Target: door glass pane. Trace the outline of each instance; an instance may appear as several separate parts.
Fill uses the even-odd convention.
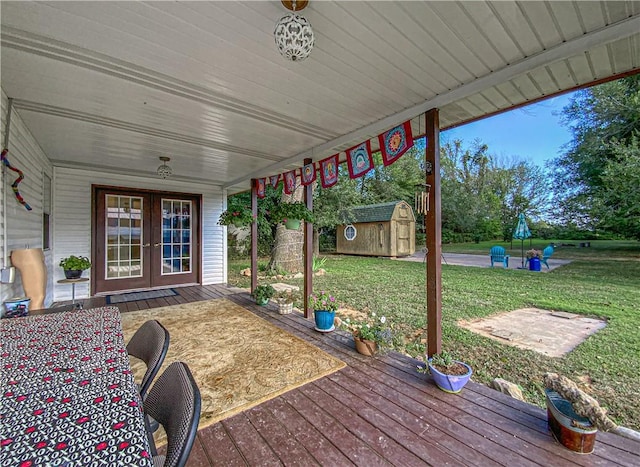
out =
[[[192,206],[191,201],[172,199],[162,199],[162,206],[163,219],[162,224],[162,249],[161,274],[164,275],[182,273],[189,273],[192,269],[191,220]]]
[[[142,197],[112,195],[106,195],[105,205],[107,206],[105,223],[107,230],[105,250],[106,279],[110,279],[134,277],[142,277],[142,224],[143,202]]]

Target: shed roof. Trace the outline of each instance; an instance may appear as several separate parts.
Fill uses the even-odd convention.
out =
[[[403,203],[403,201],[399,200],[390,202],[363,206],[358,206],[351,209],[352,216],[348,216],[349,212],[344,210],[341,214],[341,216],[345,222],[358,223],[371,222],[390,221],[396,207],[399,203]]]

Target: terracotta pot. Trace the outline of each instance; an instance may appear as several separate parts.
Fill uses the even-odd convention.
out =
[[[361,354],[371,356],[375,354],[377,350],[377,344],[375,341],[367,340],[356,337],[354,337],[355,345],[356,350]]]

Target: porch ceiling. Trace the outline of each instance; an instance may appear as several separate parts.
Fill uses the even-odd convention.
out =
[[[419,115],[429,108],[440,107],[441,128],[447,127],[589,83],[637,70],[640,66],[640,1],[567,2],[563,1],[531,2],[394,2],[326,1],[313,0],[303,12],[313,27],[317,43],[308,60],[289,63],[277,53],[272,34],[276,21],[287,12],[279,1],[243,2],[2,2],[1,86],[54,165],[92,168],[154,177],[159,156],[169,155],[176,179],[211,183],[228,188],[230,193],[248,189],[250,177],[266,176],[301,166],[304,157],[320,160],[411,118],[415,134],[425,131]]]

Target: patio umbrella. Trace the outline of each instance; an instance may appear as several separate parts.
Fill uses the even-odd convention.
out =
[[[522,252],[521,259],[522,263],[520,267],[524,269],[524,239],[531,237],[531,233],[527,225],[524,214],[520,213],[518,217],[518,222],[516,226],[515,230],[513,234],[513,238],[517,239],[521,239],[521,248]]]

